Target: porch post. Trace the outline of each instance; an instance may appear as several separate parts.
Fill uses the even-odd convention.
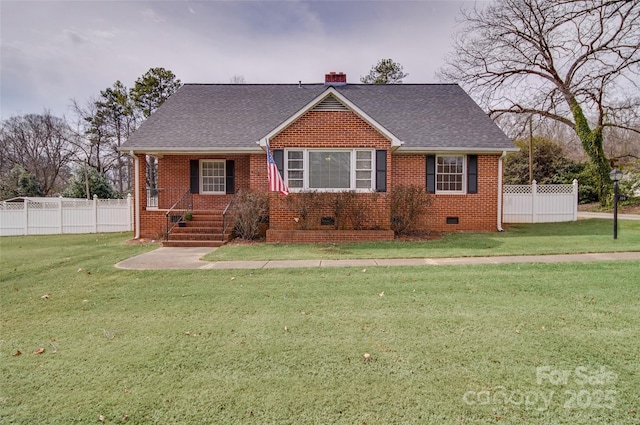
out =
[[[498,169],[497,200],[497,230],[500,232],[504,231],[502,226],[503,216],[503,161],[507,154],[504,150],[501,155],[498,159]]]
[[[141,197],[142,195],[140,191],[140,170],[139,157],[132,152],[131,150],[130,155],[134,160],[134,183],[135,205],[134,209],[135,231],[134,238],[139,240],[140,236],[140,219]]]

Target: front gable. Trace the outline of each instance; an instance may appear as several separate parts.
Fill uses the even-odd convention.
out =
[[[349,147],[363,143],[371,143],[375,139],[378,146],[381,138],[387,141],[387,148],[395,149],[401,146],[402,142],[391,132],[368,115],[334,88],[330,87],[266,135],[259,143],[261,147],[265,147],[268,140],[291,140],[291,134],[307,134],[305,143],[311,143],[311,145],[297,145],[311,148],[314,144],[318,147]],[[364,133],[375,132],[377,136]],[[360,133],[354,135],[354,131]]]

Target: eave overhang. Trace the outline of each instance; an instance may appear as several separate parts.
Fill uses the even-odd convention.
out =
[[[242,148],[233,147],[225,148],[197,147],[181,147],[177,148],[159,147],[121,147],[117,150],[134,154],[143,154],[155,156],[166,155],[185,155],[196,154],[200,155],[207,154],[254,154],[263,152],[260,148],[256,147]]]
[[[396,154],[417,154],[440,153],[456,153],[479,154],[501,154],[504,152],[516,152],[520,150],[518,147],[502,148],[489,148],[467,147],[408,147],[402,146],[395,151]]]

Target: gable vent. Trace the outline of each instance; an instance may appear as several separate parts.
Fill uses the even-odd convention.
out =
[[[348,111],[349,109],[333,96],[328,96],[312,109],[314,111]]]

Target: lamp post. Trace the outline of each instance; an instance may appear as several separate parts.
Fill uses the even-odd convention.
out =
[[[618,228],[617,223],[617,209],[619,197],[618,190],[619,188],[618,183],[621,179],[623,174],[621,171],[616,168],[614,168],[609,174],[610,179],[613,181],[614,187],[614,197],[613,202],[614,200],[613,219],[613,240],[617,239],[617,232]]]

